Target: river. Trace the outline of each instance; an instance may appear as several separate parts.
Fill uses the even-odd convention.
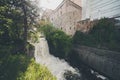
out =
[[[53,75],[57,77],[57,80],[66,80],[64,76],[64,74],[67,72],[65,71],[69,71],[73,73],[71,74],[78,74],[76,75],[80,77],[80,73],[79,75],[78,70],[75,69],[71,66],[64,60],[57,58],[59,57],[54,57],[54,56],[50,54],[48,45],[47,40],[43,37],[41,38],[39,38],[39,42],[34,44],[35,46],[35,54],[34,54],[36,62],[40,64],[44,65],[50,70]]]
[[[54,56],[50,54],[48,44],[46,39],[44,38],[46,37],[43,37],[39,38],[39,39],[37,43],[34,43],[35,49],[35,55],[34,53],[35,61],[39,64],[41,64],[46,66],[55,77],[56,75],[57,80],[92,80],[90,79],[89,78],[87,75],[89,74],[85,74],[85,78],[83,73],[85,72],[82,73],[78,71],[80,70],[74,68],[68,64],[65,60],[61,59],[57,58],[59,57],[54,57]],[[102,76],[97,73],[96,75],[96,79],[94,80],[109,80],[107,79],[106,78]],[[93,70],[89,69],[90,70],[92,71],[90,72],[89,72],[92,77],[93,75],[91,74],[95,74]],[[66,79],[65,74],[67,74],[67,78]],[[102,79],[97,79],[97,77],[100,78]],[[84,69],[83,71],[85,71]],[[87,76],[88,78],[86,78]],[[67,73],[68,72],[70,73]]]

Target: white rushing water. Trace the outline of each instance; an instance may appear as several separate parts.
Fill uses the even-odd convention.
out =
[[[60,59],[55,57],[49,53],[49,49],[47,41],[45,38],[40,38],[38,43],[33,44],[35,45],[35,56],[34,54],[36,62],[40,64],[44,65],[50,70],[53,75],[57,77],[57,80],[65,80],[64,75],[65,71],[68,71],[66,70],[73,72],[73,73],[77,73],[77,71],[69,65],[66,61],[62,60],[60,60]]]

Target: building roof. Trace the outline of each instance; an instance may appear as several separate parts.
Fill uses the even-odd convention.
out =
[[[59,9],[67,2],[68,2],[68,4],[73,6],[74,7],[78,9],[82,9],[82,7],[70,0],[63,0],[60,4],[54,11],[55,12]]]

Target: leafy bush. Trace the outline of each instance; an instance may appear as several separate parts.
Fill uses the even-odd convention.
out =
[[[1,59],[0,57],[0,80],[56,80],[55,76],[54,78],[53,76],[48,70],[45,66],[41,66],[41,65],[35,63],[34,60],[24,55],[11,55],[7,56],[3,56]]]
[[[78,44],[83,45],[94,47],[106,49],[118,51],[120,51],[120,41],[119,43],[120,39],[120,37],[119,33],[120,35],[120,30],[117,30],[117,26],[116,28],[115,23],[116,20],[112,19],[104,18],[100,20],[99,20],[97,24],[95,25],[94,26],[89,32],[90,33],[85,34],[87,33],[77,32],[76,31],[75,37],[74,35],[73,40],[74,44]]]
[[[41,65],[35,63],[33,59],[31,61],[31,58],[26,56],[27,55],[23,55],[23,53],[14,54],[12,53],[14,50],[15,45],[18,45],[16,44],[14,45],[0,45],[0,80],[18,80],[16,79],[21,80],[37,80],[36,78],[39,77],[40,79],[41,80],[56,80],[55,77],[52,76],[52,75],[45,66],[41,66]],[[31,50],[31,49],[35,48],[30,44],[28,42],[27,47],[27,48]],[[32,79],[31,78],[31,76],[28,75],[32,75],[32,78]]]
[[[76,44],[80,45],[91,46],[95,46],[96,45],[96,41],[95,40],[92,36],[93,35],[88,34],[78,31],[77,31],[73,38],[73,44],[74,44],[78,45]]]
[[[30,62],[30,58],[26,57],[22,55],[10,55],[8,56],[4,56],[1,58],[0,59],[0,80],[9,80],[7,79],[12,80],[16,80],[17,76],[18,76],[20,71],[24,72],[25,71],[27,67]]]
[[[115,22],[114,24],[113,20],[110,20],[106,18],[100,20],[99,21],[92,29],[89,34],[91,34],[96,40],[96,42],[97,40],[99,44],[103,45],[104,43],[108,43],[114,39],[115,33]]]
[[[38,28],[38,32],[39,31],[43,33],[44,33],[44,34],[46,37],[47,39],[49,37],[50,33],[54,32],[56,30],[52,25],[48,24],[44,25],[39,27],[41,28]]]
[[[55,29],[55,28],[50,25],[46,25],[41,28],[41,29],[44,33],[48,42],[49,47],[50,51],[50,53],[56,56],[61,58],[65,58],[68,54],[70,52],[72,40],[69,35],[68,37],[63,31]]]
[[[28,67],[27,66],[27,70],[23,73],[23,72],[20,73],[20,77],[17,78],[17,80],[56,80],[56,76],[55,78],[48,70],[45,66],[41,66],[41,65],[35,63],[33,59],[32,59]]]
[[[47,37],[48,43],[50,46],[50,51],[54,54],[56,55],[54,56],[59,56],[61,58],[65,58],[68,54],[70,50],[71,46],[71,38],[64,33],[64,32],[57,30],[53,32],[52,32],[48,38]]]

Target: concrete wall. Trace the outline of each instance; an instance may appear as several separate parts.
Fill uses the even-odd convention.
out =
[[[120,80],[120,61],[119,63],[120,59],[120,53],[111,51],[104,50],[93,48],[82,46],[77,46],[75,47],[74,48],[74,49],[77,53],[79,55],[79,59],[87,65],[97,71],[103,74],[113,80]]]

